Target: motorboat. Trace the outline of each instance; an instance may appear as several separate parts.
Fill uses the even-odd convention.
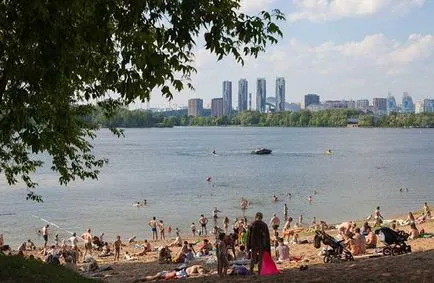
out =
[[[271,154],[272,152],[272,150],[265,148],[258,148],[254,150],[253,149],[252,154],[264,155],[265,154]]]

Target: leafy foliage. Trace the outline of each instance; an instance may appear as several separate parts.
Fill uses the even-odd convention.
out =
[[[122,109],[111,119],[105,119],[101,112],[94,117],[93,123],[101,124],[104,127],[161,127],[184,126],[224,126],[229,125],[252,126],[295,127],[346,127],[350,118],[358,119],[358,125],[361,127],[434,127],[434,113],[406,114],[399,114],[395,113],[388,116],[377,117],[371,114],[366,114],[358,110],[345,110],[339,109],[314,112],[307,111],[293,112],[261,113],[254,111],[247,111],[239,113],[235,113],[231,116],[215,117],[186,117],[186,111],[179,111],[177,116],[172,116],[177,113],[153,113],[149,111],[136,110],[130,111]],[[184,117],[178,114],[183,113]]]
[[[44,263],[36,259],[32,260],[17,256],[5,256],[0,251],[0,281],[3,282],[58,282],[68,283],[79,282],[88,283],[97,282],[96,280],[86,278],[73,271],[61,266]]]
[[[42,165],[41,161],[32,159],[35,154],[46,152],[52,157],[52,169],[60,174],[59,182],[64,185],[75,179],[97,178],[100,169],[106,161],[93,156],[91,142],[99,125],[82,118],[91,116],[97,103],[106,118],[113,116],[119,108],[137,100],[144,101],[149,100],[151,92],[156,90],[169,99],[173,98],[173,92],[193,87],[189,79],[196,71],[192,64],[194,60],[194,48],[199,37],[203,37],[206,49],[221,59],[226,56],[231,56],[242,65],[246,56],[257,56],[269,44],[275,43],[282,34],[275,22],[285,18],[278,9],[252,16],[239,12],[240,0],[142,0],[134,1],[118,0],[22,1],[0,1],[0,98],[0,172],[4,173],[9,184],[16,184],[20,177],[30,190],[37,186],[30,177],[37,167]],[[31,190],[28,198],[39,200]],[[113,130],[119,137],[123,133]]]

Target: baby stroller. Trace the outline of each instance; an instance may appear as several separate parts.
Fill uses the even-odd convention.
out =
[[[380,238],[385,245],[382,252],[386,256],[393,255],[397,255],[411,252],[411,246],[405,243],[410,235],[402,231],[397,232],[387,227],[383,227],[375,231],[376,234],[380,236]]]
[[[329,245],[332,249],[326,250],[323,259],[324,263],[337,263],[343,261],[353,261],[354,259],[350,251],[343,245],[343,241],[339,241],[334,238],[323,231],[317,230],[314,239],[314,244],[315,248],[321,248],[321,241],[325,245]]]

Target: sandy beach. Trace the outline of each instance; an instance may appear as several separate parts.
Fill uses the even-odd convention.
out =
[[[207,275],[190,275],[189,280],[201,282],[227,282],[231,281],[250,282],[280,282],[290,280],[294,282],[346,282],[354,280],[364,282],[434,282],[434,238],[421,238],[408,241],[412,248],[412,253],[395,256],[381,256],[381,242],[376,250],[368,249],[366,255],[356,256],[354,261],[324,264],[323,257],[319,255],[320,249],[316,249],[312,243],[314,232],[301,232],[299,238],[308,240],[309,244],[289,244],[291,257],[302,257],[300,261],[289,261],[277,264],[280,274],[271,276],[260,276],[256,275],[244,276],[228,276],[220,279],[216,272],[216,262],[206,262],[210,258],[200,259],[186,265],[200,264],[210,271]],[[96,256],[99,252],[95,250],[93,254],[99,266],[111,266],[112,270],[82,274],[88,277],[99,278],[106,282],[133,282],[148,276],[152,276],[163,270],[169,271],[174,269],[181,264],[158,264],[158,251],[153,251],[144,256],[139,256],[136,261],[125,261],[124,256],[127,251],[131,254],[140,252],[139,245],[143,244],[143,239],[134,243],[125,245],[122,250],[120,262],[114,262],[114,256],[100,258]],[[417,229],[430,233],[434,232],[434,220],[429,220],[419,225]],[[206,237],[182,237],[191,244],[207,238],[214,243],[214,235]],[[172,239],[164,241],[150,241],[153,248],[171,243]],[[41,257],[40,252],[25,252],[26,257],[32,254],[36,257]],[[333,236],[337,235],[337,230],[327,230],[326,232]],[[180,248],[172,247],[172,256],[176,254]],[[399,230],[409,231],[409,226],[400,226]],[[309,269],[301,271],[299,265],[307,265]],[[402,216],[395,219],[406,219]],[[80,262],[79,267],[84,265]]]

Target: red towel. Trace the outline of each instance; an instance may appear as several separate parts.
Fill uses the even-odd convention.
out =
[[[275,264],[270,254],[266,251],[265,251],[263,256],[262,263],[261,271],[260,275],[271,275],[278,274],[280,273]]]

